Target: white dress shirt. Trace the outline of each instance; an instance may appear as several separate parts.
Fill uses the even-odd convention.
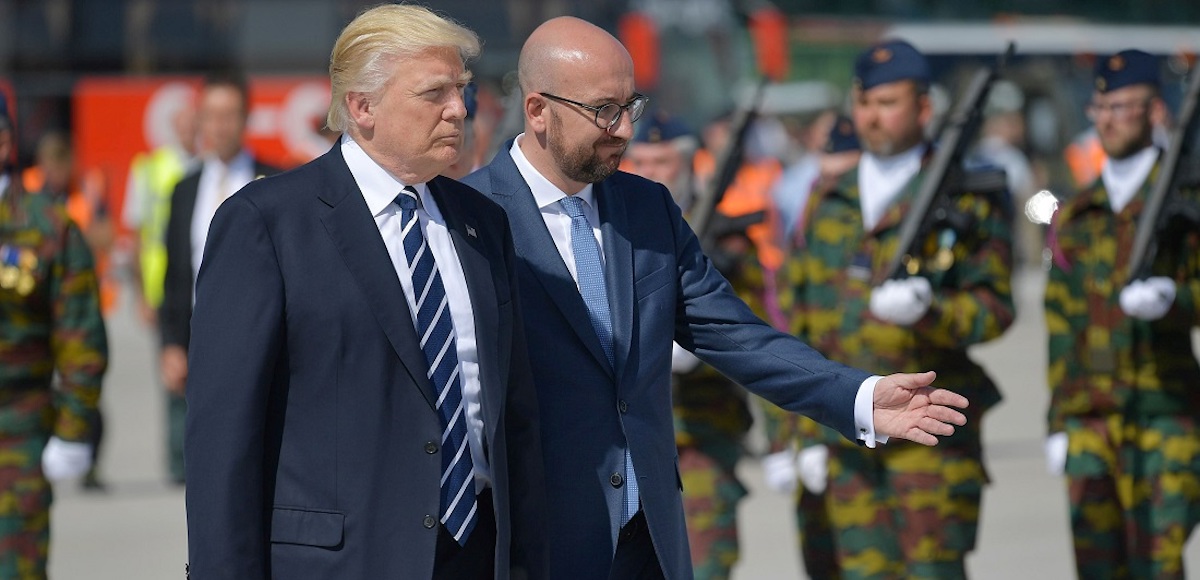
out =
[[[1101,178],[1108,196],[1113,213],[1120,213],[1142,187],[1152,170],[1159,155],[1159,149],[1153,145],[1123,159],[1106,159],[1101,171]]]
[[[398,180],[371,159],[349,135],[342,135],[341,152],[378,228],[402,287],[414,327],[417,328],[416,305],[411,272],[403,247],[401,209],[393,202],[407,184],[418,192],[419,206],[416,213],[426,241],[433,255],[447,295],[455,336],[467,429],[467,437],[473,465],[477,493],[490,484],[490,467],[483,452],[483,424],[476,331],[471,301],[461,263],[445,221],[426,183],[406,184]]]
[[[200,268],[208,232],[212,219],[221,203],[255,178],[254,171],[254,162],[249,153],[243,150],[227,164],[214,157],[208,157],[203,161],[191,223],[192,275],[193,282],[197,279]]]
[[[509,153],[523,178],[530,188],[549,232],[570,273],[578,286],[578,279],[570,239],[570,218],[557,202],[567,196],[532,166],[519,147],[525,135],[521,133],[514,141]],[[873,423],[873,394],[875,385],[881,377],[872,375],[861,384],[855,399],[854,417],[858,438],[868,446],[873,448],[877,442],[885,444],[888,438],[876,435]],[[594,189],[591,183],[574,195],[584,202],[584,214],[592,226],[593,232],[601,249],[601,261],[605,261],[599,228],[600,222],[597,208],[594,202]]]
[[[920,144],[906,151],[886,158],[877,156],[869,152],[864,152],[859,163],[858,182],[862,215],[865,231],[872,231],[895,198],[920,170],[926,146]]]

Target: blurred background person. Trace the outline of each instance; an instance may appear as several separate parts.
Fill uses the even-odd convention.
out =
[[[1154,145],[1154,128],[1167,114],[1161,94],[1160,59],[1139,50],[1126,50],[1097,61],[1094,90],[1088,112],[1106,156],[1099,177],[1063,204],[1051,225],[1053,258],[1045,293],[1046,324],[1049,332],[1049,376],[1051,399],[1048,415],[1047,465],[1053,473],[1066,476],[1076,570],[1080,578],[1184,578],[1183,549],[1200,516],[1200,377],[1200,368],[1192,348],[1192,331],[1200,322],[1200,223],[1186,222],[1157,232],[1158,250],[1148,278],[1128,281],[1125,274],[1137,224],[1155,183],[1165,178],[1161,149]],[[1186,182],[1177,195],[1200,214],[1200,189]]]
[[[161,335],[160,369],[168,400],[168,467],[171,481],[177,484],[185,483],[183,448],[184,421],[186,414],[187,351],[196,277],[198,273],[210,222],[222,202],[254,178],[279,172],[276,168],[256,160],[244,145],[250,98],[245,79],[234,73],[212,73],[205,81],[199,96],[198,131],[204,155],[197,170],[189,174],[176,185],[170,197],[170,209],[165,241],[167,263],[164,276],[163,299],[158,318]]]
[[[196,169],[198,157],[197,114],[194,101],[185,99],[170,117],[171,138],[168,142],[154,149],[136,154],[130,166],[122,214],[123,226],[135,233],[133,279],[140,313],[144,322],[156,327],[157,309],[161,306],[166,265],[165,234],[169,217],[171,195],[179,181],[189,172]]]
[[[0,97],[0,499],[0,578],[45,578],[49,550],[51,487],[48,483],[83,476],[92,464],[95,445],[91,441],[108,354],[107,338],[101,313],[97,278],[89,247],[60,200],[48,194],[25,193],[20,181],[7,168],[13,145],[13,130],[4,99]]]
[[[968,424],[932,448],[896,441],[871,451],[838,441],[834,433],[802,438],[800,445],[827,457],[827,464],[807,467],[826,470],[826,501],[841,578],[966,578],[965,557],[974,549],[983,489],[988,480],[983,461],[980,418],[1001,399],[996,385],[967,354],[966,346],[996,338],[1013,322],[1014,312],[1010,286],[1011,251],[1008,219],[992,195],[959,191],[945,208],[962,215],[970,227],[937,222],[920,237],[907,276],[872,287],[872,278],[895,252],[900,226],[926,173],[932,152],[923,134],[931,115],[929,63],[921,53],[903,40],[888,40],[868,48],[855,60],[851,115],[863,152],[857,167],[833,187],[811,194],[805,214],[804,239],[792,253],[787,272],[794,293],[790,307],[793,332],[834,360],[890,373],[918,367],[939,369],[938,383],[969,398]]]
[[[781,412],[771,405],[761,405],[769,452],[763,459],[764,481],[772,490],[794,496],[798,546],[805,571],[811,578],[835,580],[841,577],[826,498],[828,449],[822,444],[826,438],[822,427],[810,418]],[[783,235],[783,248],[788,252],[803,251],[805,207],[812,192],[823,192],[836,186],[838,180],[857,165],[861,152],[852,119],[829,111],[821,114],[809,129],[809,138],[804,141],[810,152],[786,171],[773,190]],[[792,312],[792,296],[785,281],[776,295],[782,312]],[[780,275],[786,280],[786,268]],[[784,207],[794,207],[789,213]]]
[[[743,440],[752,423],[745,390],[676,344],[672,352],[672,407],[679,458],[679,472],[684,487],[683,504],[694,576],[698,579],[715,580],[728,578],[738,557],[737,505],[748,492],[735,474],[736,463],[745,455]],[[688,203],[695,199],[691,168],[699,142],[683,121],[658,109],[639,121],[622,162],[623,169],[666,185],[677,202]],[[730,280],[737,286],[737,277]]]

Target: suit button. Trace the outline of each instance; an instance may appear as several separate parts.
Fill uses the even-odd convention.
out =
[[[619,412],[623,414],[628,412],[628,404],[624,399],[618,401],[618,408]]]
[[[615,488],[621,487],[624,481],[622,474],[615,472],[610,476],[610,484]]]
[[[429,441],[424,444],[424,449],[427,454],[436,454],[438,451],[438,445],[433,441]]]
[[[435,518],[431,515],[426,515],[423,520],[424,527],[428,529],[432,529],[437,523]]]

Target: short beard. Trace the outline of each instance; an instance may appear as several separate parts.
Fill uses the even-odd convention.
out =
[[[583,145],[573,150],[568,150],[563,135],[561,119],[552,110],[551,119],[548,128],[548,148],[557,166],[566,178],[579,183],[597,183],[607,178],[617,171],[620,160],[620,155],[612,162],[607,164],[599,156],[591,146]]]
[[[1123,143],[1117,143],[1111,148],[1101,142],[1102,148],[1107,156],[1113,159],[1125,159],[1141,151],[1147,147],[1153,144],[1152,137],[1152,126],[1147,123],[1145,130],[1136,138],[1127,141]]]

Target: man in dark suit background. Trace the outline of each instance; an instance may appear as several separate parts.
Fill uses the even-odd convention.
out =
[[[185,479],[183,449],[186,408],[185,391],[188,373],[187,354],[196,275],[199,269],[209,226],[218,206],[228,197],[256,177],[275,174],[279,170],[255,160],[243,144],[249,107],[249,92],[244,78],[231,73],[214,73],[205,79],[199,99],[198,131],[205,153],[197,170],[190,173],[177,184],[171,197],[171,207],[164,241],[167,257],[163,300],[158,318],[161,336],[160,374],[167,391],[167,461],[170,479],[180,485]]]
[[[932,446],[966,419],[951,407],[966,407],[965,397],[930,386],[934,373],[878,376],[830,362],[792,337],[775,331],[751,314],[709,262],[665,186],[615,170],[647,100],[634,92],[632,59],[618,41],[602,29],[575,18],[557,18],[542,25],[529,37],[520,55],[519,75],[524,97],[525,132],[486,167],[465,180],[504,207],[512,224],[521,268],[522,301],[541,414],[548,498],[551,577],[580,579],[691,578],[670,402],[670,361],[673,340],[741,384],[786,409],[810,416],[871,447],[892,435]]]
[[[225,202],[214,218],[196,293],[188,376],[187,503],[191,571],[197,578],[545,578],[540,502],[544,501],[537,407],[517,303],[516,260],[504,212],[476,190],[438,175],[457,159],[462,145],[466,60],[478,55],[479,43],[473,32],[417,6],[385,5],[363,12],[342,31],[331,55],[332,102],[327,124],[344,135],[329,153],[295,170],[254,182]]]

